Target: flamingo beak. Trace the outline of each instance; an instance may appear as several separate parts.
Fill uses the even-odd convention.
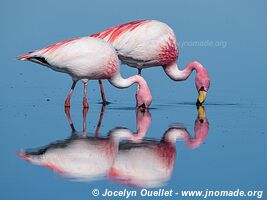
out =
[[[199,95],[198,100],[201,104],[205,101],[206,97],[206,91],[199,91]]]
[[[205,121],[203,120],[206,119],[206,112],[204,107],[203,106],[199,106],[198,109],[198,120],[201,122]]]
[[[205,101],[207,92],[205,91],[203,87],[199,90],[198,94],[199,92],[198,100],[197,101],[197,105],[203,105],[201,104]]]

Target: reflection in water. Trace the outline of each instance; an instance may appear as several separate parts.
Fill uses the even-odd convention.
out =
[[[130,130],[126,128],[115,128],[111,130],[106,138],[100,137],[98,135],[105,109],[105,107],[102,107],[97,127],[94,136],[87,136],[86,129],[86,120],[87,108],[83,113],[83,130],[81,134],[77,132],[71,120],[69,109],[66,109],[66,115],[72,130],[71,136],[64,140],[54,142],[44,147],[31,150],[17,152],[19,156],[33,164],[46,167],[64,176],[77,181],[89,181],[106,178],[113,180],[121,184],[125,184],[137,187],[158,187],[167,182],[170,178],[173,170],[176,157],[176,140],[183,140],[189,148],[195,148],[204,142],[207,135],[209,127],[204,107],[200,106],[198,109],[198,115],[195,124],[195,138],[192,138],[186,129],[175,125],[171,126],[163,135],[162,139],[159,141],[155,139],[144,139],[151,122],[151,116],[149,111],[143,112],[136,110],[136,119],[137,131],[134,133]]]
[[[54,142],[44,147],[39,148],[23,152],[19,152],[19,156],[33,164],[40,165],[48,168],[53,170],[58,173],[70,178],[74,178],[78,180],[92,180],[100,178],[105,176],[111,167],[114,159],[117,153],[118,146],[118,142],[116,138],[112,136],[107,137],[109,138],[90,137],[86,136],[86,122],[85,124],[87,108],[84,112],[84,116],[83,131],[80,135],[75,129],[69,114],[69,109],[67,109],[66,114],[69,121],[72,129],[72,133],[70,137],[64,140]],[[103,113],[101,111],[100,119],[101,121]],[[98,134],[98,126],[95,133]]]
[[[125,142],[121,143],[113,165],[108,173],[108,177],[121,183],[137,187],[160,187],[170,179],[173,170],[176,157],[176,140],[184,140],[187,146],[194,149],[204,142],[208,133],[209,125],[206,117],[206,113],[204,107],[198,107],[198,116],[195,122],[195,137],[193,140],[187,130],[178,126],[173,125],[166,131],[160,141],[154,140],[142,140],[136,143],[136,138],[140,139],[141,137],[133,137],[130,132],[127,138],[133,138],[134,140],[130,139]],[[142,135],[143,137],[148,127],[148,121],[150,124],[151,118],[149,121],[145,113],[143,122],[142,113],[137,113],[137,126],[138,130],[143,130]]]

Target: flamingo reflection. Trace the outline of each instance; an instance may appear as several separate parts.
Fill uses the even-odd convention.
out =
[[[94,136],[87,136],[86,129],[86,120],[87,108],[83,113],[83,130],[81,133],[77,132],[71,119],[69,109],[66,109],[66,115],[72,130],[71,136],[64,140],[54,142],[46,146],[32,150],[20,151],[17,155],[33,164],[47,167],[64,176],[79,181],[90,181],[98,179],[108,179],[119,183],[137,187],[159,187],[166,183],[170,178],[173,171],[176,158],[176,140],[183,140],[189,148],[196,148],[204,142],[208,133],[209,126],[204,107],[200,106],[198,109],[198,115],[195,124],[195,136],[193,139],[186,129],[173,124],[163,135],[161,140],[151,139],[144,139],[151,122],[151,116],[148,110],[144,112],[136,110],[136,133],[126,128],[115,128],[110,131],[107,137],[99,137],[99,130],[105,109],[104,105],[100,113],[98,125]]]
[[[70,114],[69,108],[66,108],[65,112],[68,120],[72,129],[71,136],[65,140],[59,141],[54,142],[44,147],[39,148],[31,150],[22,151],[17,154],[22,158],[34,164],[43,166],[53,170],[67,177],[82,181],[83,180],[91,180],[98,179],[105,176],[111,167],[113,163],[114,157],[116,156],[118,147],[118,142],[117,138],[110,135],[106,138],[97,137],[99,128],[100,127],[104,111],[104,107],[102,107],[100,118],[97,128],[95,132],[95,136],[87,137],[86,130],[86,115],[88,110],[86,107],[83,111],[83,130],[81,133],[77,132],[73,124]]]
[[[123,184],[137,187],[148,188],[159,187],[165,184],[170,178],[172,174],[176,157],[176,140],[183,140],[189,148],[196,148],[205,141],[205,139],[208,133],[209,125],[206,116],[205,108],[201,105],[198,109],[198,116],[195,122],[195,138],[192,139],[190,135],[186,129],[175,125],[171,126],[164,134],[160,141],[154,140],[143,140],[138,143],[130,139],[125,143],[120,144],[118,152],[113,165],[108,174],[109,178]],[[127,138],[131,138],[133,137],[130,133]]]

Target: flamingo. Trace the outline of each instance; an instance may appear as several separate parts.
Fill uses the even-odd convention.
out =
[[[109,131],[108,137],[99,137],[99,130],[105,110],[105,106],[103,104],[100,114],[97,126],[95,131],[94,136],[88,136],[86,128],[86,119],[88,108],[83,108],[83,131],[79,132],[76,130],[70,115],[70,108],[66,106],[65,113],[71,129],[71,136],[63,140],[52,142],[44,147],[28,150],[21,150],[16,153],[21,158],[33,164],[45,167],[65,177],[78,181],[88,181],[106,178],[112,166],[118,151],[120,142],[124,137],[124,136],[129,134],[129,130],[125,128],[115,128]],[[150,123],[150,114],[148,110],[143,111],[137,108],[136,111],[137,135],[141,135],[147,131]]]
[[[161,140],[159,141],[155,139],[144,139],[147,130],[151,122],[150,115],[146,114],[137,113],[137,128],[138,132],[135,134],[127,129],[116,129],[116,133],[120,135],[120,138],[126,137],[127,141],[119,145],[119,150],[109,171],[108,176],[111,180],[115,180],[121,184],[144,188],[149,188],[160,187],[166,183],[171,177],[174,167],[176,156],[176,140],[182,140],[191,149],[198,148],[206,139],[209,129],[209,125],[204,106],[199,106],[197,110],[198,113],[194,128],[195,138],[191,138],[189,132],[184,128],[174,125],[167,129],[163,135]]]
[[[190,134],[187,130],[188,129],[175,125],[174,125],[167,130],[165,134],[168,141],[177,141],[175,140],[180,139],[185,142],[186,146],[192,149],[198,148],[200,145],[204,143],[207,137],[209,130],[209,123],[206,115],[206,111],[204,107],[205,106],[199,106],[197,109],[198,113],[194,126],[194,138],[192,138]]]
[[[113,163],[115,157],[117,153],[118,145],[119,144],[116,140],[116,138],[110,137],[106,138],[84,137],[80,135],[72,135],[72,136],[64,140],[54,142],[44,147],[37,148],[36,150],[22,151],[18,152],[18,156],[23,159],[30,162],[32,164],[41,166],[49,169],[65,177],[78,181],[87,181],[100,179],[104,178],[109,171]]]
[[[115,26],[101,32],[91,35],[91,37],[100,38],[105,40],[112,44],[116,50],[121,61],[131,67],[138,68],[138,74],[141,75],[141,69],[157,66],[162,66],[165,72],[172,80],[177,81],[186,80],[195,69],[196,72],[195,84],[198,92],[199,93],[197,101],[197,105],[201,105],[205,101],[207,92],[210,85],[210,79],[207,71],[202,64],[196,61],[191,62],[181,71],[177,65],[178,55],[178,47],[174,31],[166,24],[162,22],[154,20],[138,20]],[[107,101],[106,100],[101,79],[99,81],[100,88],[103,102]]]
[[[32,150],[22,150],[17,153],[19,157],[33,164],[45,167],[52,170],[57,173],[72,180],[81,181],[85,181],[96,180],[104,178],[109,171],[112,165],[118,150],[119,142],[118,136],[98,137],[98,128],[95,132],[95,136],[87,136],[86,127],[86,117],[88,108],[83,109],[83,131],[80,133],[75,129],[70,116],[70,109],[66,107],[65,112],[72,131],[71,136],[64,140],[56,141],[42,147]],[[103,107],[100,115],[98,124],[101,124],[103,112]]]
[[[45,66],[55,71],[69,74],[73,81],[72,85],[65,102],[65,107],[70,107],[70,100],[77,81],[82,80],[84,87],[83,107],[88,107],[87,97],[87,86],[88,80],[97,80],[106,79],[114,86],[118,88],[126,88],[137,82],[138,85],[136,93],[136,106],[146,108],[151,104],[152,98],[146,82],[142,77],[138,75],[132,76],[126,79],[122,78],[120,71],[120,66],[118,57],[113,47],[105,41],[97,38],[87,37],[83,37],[81,38],[75,38],[59,42],[42,49],[27,53],[18,57],[19,60],[25,60],[34,62]]]
[[[170,179],[173,171],[176,158],[176,140],[182,140],[190,148],[197,148],[204,142],[208,134],[209,125],[206,115],[205,108],[201,106],[198,109],[198,115],[195,124],[195,137],[193,140],[185,128],[178,127],[173,125],[165,131],[160,141],[156,139],[144,139],[151,122],[151,115],[147,109],[143,112],[139,109],[136,110],[136,133],[127,128],[118,127],[110,130],[107,137],[100,137],[98,133],[101,125],[105,107],[103,106],[101,110],[96,130],[94,136],[88,136],[86,129],[86,117],[88,108],[83,109],[83,130],[80,134],[75,128],[70,115],[70,107],[65,108],[65,112],[72,131],[71,136],[64,140],[52,142],[44,147],[40,147],[32,150],[22,150],[16,153],[21,158],[33,164],[48,168],[59,174],[72,180],[80,181],[92,181],[102,179],[106,179],[113,180],[121,184],[129,185],[143,188],[146,187],[150,188],[163,186]]]

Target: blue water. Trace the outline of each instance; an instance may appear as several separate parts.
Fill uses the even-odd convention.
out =
[[[171,177],[160,188],[179,190],[233,190],[240,189],[245,191],[254,190],[264,191],[263,199],[266,199],[267,185],[267,168],[266,147],[267,143],[266,116],[267,109],[266,80],[266,18],[266,1],[237,1],[233,2],[213,1],[164,1],[156,3],[155,1],[132,1],[100,2],[78,1],[69,2],[49,1],[11,1],[1,2],[0,10],[1,38],[1,65],[0,131],[1,135],[0,146],[1,153],[0,160],[0,199],[90,199],[92,190],[96,188],[103,192],[106,188],[114,191],[125,189],[140,191],[139,187],[104,178],[82,182],[71,180],[49,169],[26,162],[17,156],[17,151],[39,148],[70,137],[71,130],[64,111],[63,104],[67,93],[71,85],[70,77],[29,62],[20,62],[15,59],[17,55],[40,48],[64,39],[92,34],[114,25],[137,19],[157,19],[168,23],[174,30],[180,43],[179,66],[184,67],[190,60],[199,60],[207,69],[211,78],[211,86],[205,105],[206,114],[209,124],[209,131],[203,142],[197,148],[191,149],[181,139],[175,143],[176,157]],[[162,68],[150,68],[142,72],[150,87],[153,97],[150,113],[152,120],[145,139],[158,142],[169,127],[178,125],[186,128],[194,139],[194,127],[198,112],[194,103],[197,97],[194,84],[194,75],[184,82],[173,82],[163,72]],[[108,137],[109,131],[117,127],[123,127],[136,132],[135,87],[123,90],[116,89],[104,81],[107,98],[112,103],[106,107],[98,137]],[[88,83],[88,100],[90,105],[86,122],[88,136],[94,136],[101,109],[98,85],[96,80]],[[78,84],[72,99],[71,115],[74,125],[79,133],[83,130],[82,100],[82,84]],[[125,78],[138,72],[134,69],[122,65],[122,73]],[[175,200],[179,197],[168,197]]]

